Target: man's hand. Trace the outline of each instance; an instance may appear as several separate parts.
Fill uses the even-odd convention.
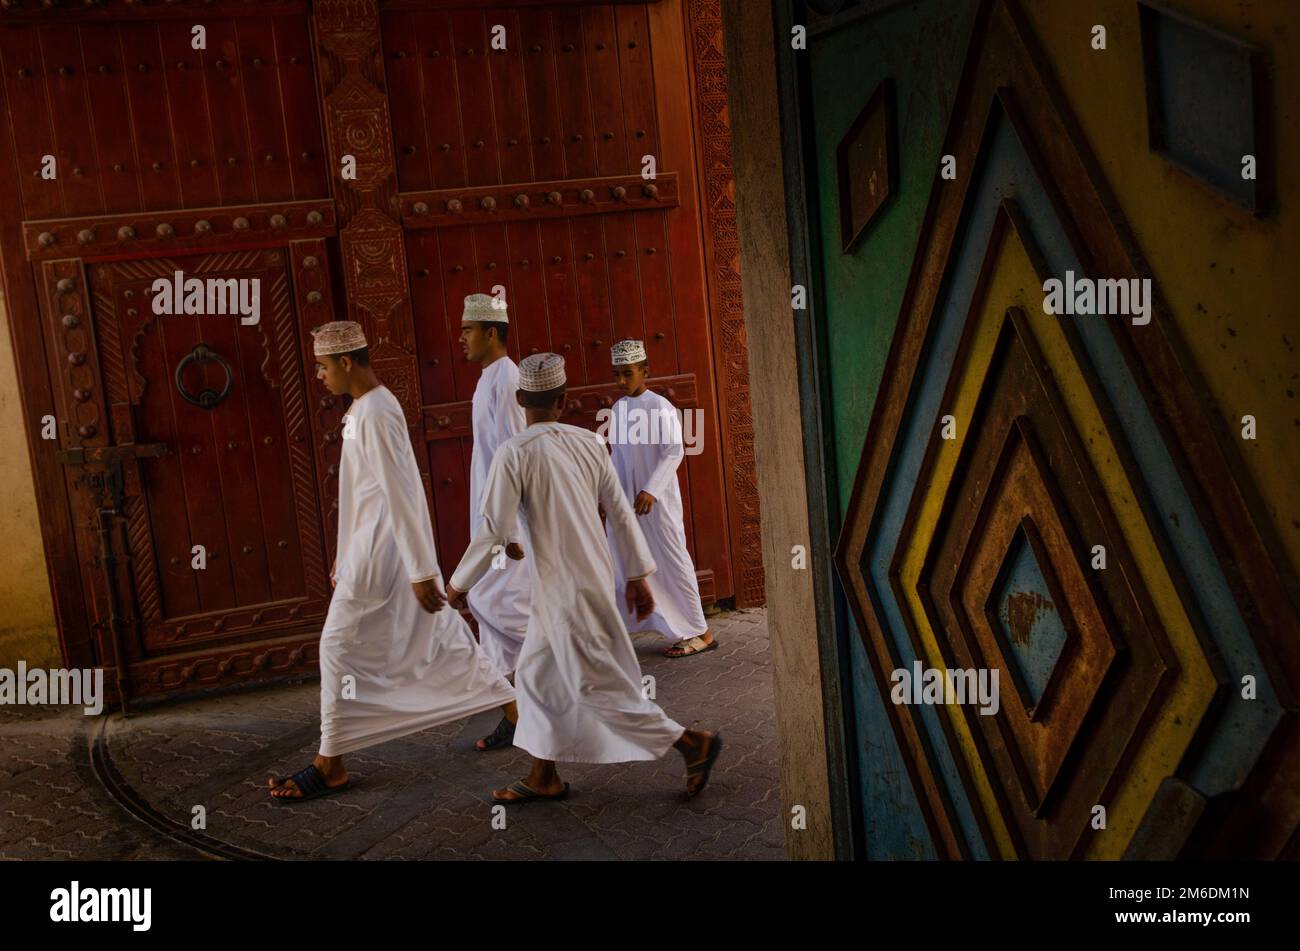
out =
[[[523,547],[518,542],[511,542],[506,545],[505,552],[510,559],[517,561],[522,560],[525,556]]]
[[[464,611],[467,606],[467,593],[458,589],[453,585],[449,583],[447,590],[447,598],[451,606],[459,611]]]
[[[637,621],[643,620],[651,615],[654,609],[654,600],[646,580],[642,578],[628,581],[626,591],[626,602],[629,613],[635,610]]]
[[[436,579],[430,579],[413,583],[412,587],[416,598],[424,610],[429,613],[436,613],[447,603],[447,599],[441,590]]]
[[[649,513],[657,500],[656,498],[645,491],[639,492],[634,501],[634,507],[635,513],[639,516],[643,516]]]
[[[332,565],[330,571],[330,584],[332,589],[336,587],[336,577],[335,573],[336,567],[336,558]]]

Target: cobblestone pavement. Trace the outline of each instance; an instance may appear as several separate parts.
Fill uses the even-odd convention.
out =
[[[141,826],[129,817],[96,780],[90,766],[88,740],[97,726],[96,720],[65,708],[0,706],[0,859],[164,859],[197,857],[195,852]]]
[[[683,799],[684,769],[676,752],[655,763],[561,767],[573,790],[566,801],[508,808],[505,829],[494,828],[490,791],[526,773],[527,755],[516,749],[477,754],[471,745],[499,719],[495,711],[368,749],[345,758],[356,788],[339,795],[288,807],[269,799],[266,776],[293,772],[310,762],[319,739],[317,682],[261,688],[161,706],[105,721],[54,708],[0,707],[0,859],[82,858],[149,859],[205,856],[167,831],[189,829],[196,805],[204,807],[208,840],[282,859],[782,859],[783,850],[771,676],[764,611],[742,609],[709,620],[720,647],[699,657],[672,661],[659,655],[665,642],[654,634],[635,639],[644,674],[655,676],[656,700],[683,726],[722,731],[726,744],[707,791],[695,800]],[[89,748],[102,731],[101,750],[122,787],[155,815],[152,826],[129,815],[98,779]]]

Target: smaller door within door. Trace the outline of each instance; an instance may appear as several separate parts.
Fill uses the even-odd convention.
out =
[[[103,264],[92,269],[96,333],[101,345],[114,444],[161,443],[167,447],[166,456],[137,460],[139,490],[125,505],[130,590],[121,594],[128,616],[125,650],[133,663],[201,647],[250,643],[301,632],[315,635],[328,603],[328,560],[322,536],[320,498],[299,333],[289,289],[287,254],[279,248],[185,258]]]

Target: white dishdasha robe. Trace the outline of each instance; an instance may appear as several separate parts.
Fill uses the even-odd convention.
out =
[[[641,621],[624,609],[624,621],[630,632],[656,631],[677,642],[704,634],[707,630],[695,568],[686,546],[682,497],[676,472],[684,457],[682,430],[676,407],[664,397],[648,389],[638,397],[625,396],[614,404],[608,434],[613,465],[626,498],[631,505],[642,490],[657,499],[649,513],[636,517],[657,568],[647,581],[656,604],[653,614]],[[611,534],[610,545],[616,581],[621,573],[620,559]]]
[[[478,623],[480,645],[504,675],[512,675],[527,631],[531,583],[527,562],[498,558],[489,572],[468,596],[469,607]],[[525,415],[516,398],[519,376],[517,365],[507,356],[502,356],[483,369],[473,396],[473,441],[470,478],[470,536],[474,535],[482,523],[481,506],[484,485],[495,453],[502,443],[525,428]],[[516,540],[527,550],[526,533],[522,531]]]
[[[401,406],[389,389],[379,386],[355,400],[345,418],[339,474],[339,512],[335,588],[320,640],[321,700],[321,756],[338,756],[505,704],[514,699],[512,689],[478,645],[465,621],[448,605],[432,615],[419,607],[411,583],[433,578],[442,586],[426,499]]]
[[[607,543],[597,509],[603,504],[624,564],[633,578],[650,574],[656,569],[633,513],[622,493],[602,438],[587,430],[555,422],[532,424],[499,447],[485,486],[482,524],[451,580],[456,589],[468,591],[489,569],[494,547],[511,537],[521,505],[531,545],[526,559],[532,570],[532,610],[527,636],[518,663],[515,681],[519,718],[513,744],[540,759],[569,762],[604,763],[656,759],[666,752],[685,730],[643,695],[640,667],[613,594],[614,581]]]

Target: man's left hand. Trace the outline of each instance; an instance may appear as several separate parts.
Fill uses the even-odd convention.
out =
[[[643,516],[649,513],[658,499],[645,491],[639,492],[634,501],[634,510],[638,516]]]
[[[422,608],[429,613],[436,613],[446,604],[447,599],[441,590],[436,579],[432,578],[412,583],[413,591]]]
[[[467,593],[458,589],[453,585],[448,583],[447,594],[448,601],[451,606],[459,611],[463,611],[467,606]]]
[[[626,596],[627,607],[629,612],[635,610],[637,621],[643,620],[651,615],[654,609],[654,599],[645,578],[627,581]]]

